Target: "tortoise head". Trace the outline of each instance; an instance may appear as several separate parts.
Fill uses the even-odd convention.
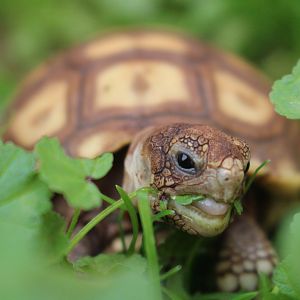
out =
[[[219,130],[205,125],[185,124],[175,124],[168,126],[148,130],[140,134],[132,144],[125,162],[125,188],[132,190],[142,187],[149,186],[155,187],[159,191],[160,199],[153,199],[151,204],[154,211],[158,211],[160,207],[159,202],[161,198],[167,201],[167,208],[174,210],[175,214],[170,216],[178,227],[192,234],[199,234],[205,236],[213,236],[223,231],[229,223],[231,210],[235,199],[239,196],[242,190],[246,172],[249,166],[250,153],[248,145],[240,139],[229,136]],[[201,195],[203,199],[198,201],[194,201],[189,205],[180,205],[173,197],[179,195]]]

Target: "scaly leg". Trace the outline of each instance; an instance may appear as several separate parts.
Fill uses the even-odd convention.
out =
[[[219,261],[216,268],[217,276],[217,282],[218,288],[222,291],[231,292],[241,290],[256,290],[258,283],[258,274],[263,273],[271,275],[277,262],[277,256],[272,246],[264,233],[259,227],[252,217],[245,215],[240,217],[239,217],[230,225],[225,234],[222,247],[219,256]]]

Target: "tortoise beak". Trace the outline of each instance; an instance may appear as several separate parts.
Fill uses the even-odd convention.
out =
[[[190,205],[181,205],[172,200],[168,202],[168,209],[171,209],[175,211],[175,217],[173,217],[176,226],[176,215],[179,216],[179,220],[180,224],[178,224],[180,228],[188,232],[192,231],[193,234],[197,234],[203,236],[213,236],[217,235],[221,233],[225,230],[229,223],[231,215],[232,205],[223,203],[219,203],[211,199],[205,200],[204,198],[202,207],[198,207],[202,204],[196,202]],[[211,200],[215,202],[212,206]]]
[[[206,213],[210,215],[217,216],[221,216],[225,215],[230,207],[230,205],[225,203],[222,203],[218,202],[211,198],[206,198],[203,200],[199,201],[195,201],[190,205],[192,205],[200,209]]]

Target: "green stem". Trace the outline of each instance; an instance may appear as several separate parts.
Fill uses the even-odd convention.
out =
[[[144,191],[140,190],[137,192],[138,202],[138,207],[140,215],[143,230],[145,251],[147,259],[148,269],[149,276],[154,285],[157,292],[157,296],[156,299],[162,299],[160,282],[159,267],[158,260],[155,243],[154,233],[152,221],[152,214],[149,203],[148,198],[148,194]]]
[[[174,267],[165,273],[160,276],[160,280],[162,281],[167,279],[172,276],[178,272],[182,269],[182,266],[180,265],[178,265]]]
[[[174,210],[165,210],[161,211],[158,213],[154,215],[153,214],[152,221],[155,222],[159,221],[166,216],[175,214]]]
[[[70,243],[66,251],[67,256],[79,242],[85,237],[88,232],[92,229],[101,221],[107,216],[117,209],[121,207],[124,203],[123,199],[116,201],[111,205],[102,211],[87,223],[74,237],[70,242]]]
[[[265,160],[254,172],[250,177],[246,184],[245,189],[244,195],[245,194],[246,194],[254,181],[259,171],[265,166],[269,163],[270,163],[270,160]]]
[[[125,204],[131,220],[133,236],[127,252],[128,255],[132,255],[134,253],[135,249],[135,245],[138,237],[139,229],[138,217],[137,216],[136,210],[133,205],[132,203],[132,199],[129,196],[120,186],[116,186],[116,188],[119,194],[124,201]]]
[[[107,203],[112,204],[116,202],[116,200],[109,197],[104,194],[103,195],[100,191],[101,200],[102,199],[107,202]]]
[[[77,224],[81,211],[79,208],[76,208],[73,214],[71,222],[66,234],[69,239],[70,239],[73,232]]]

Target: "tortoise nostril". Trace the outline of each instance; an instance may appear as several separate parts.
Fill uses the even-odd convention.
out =
[[[227,185],[230,180],[231,176],[231,175],[229,170],[221,168],[217,172],[217,179],[220,185],[222,186],[226,183]]]

